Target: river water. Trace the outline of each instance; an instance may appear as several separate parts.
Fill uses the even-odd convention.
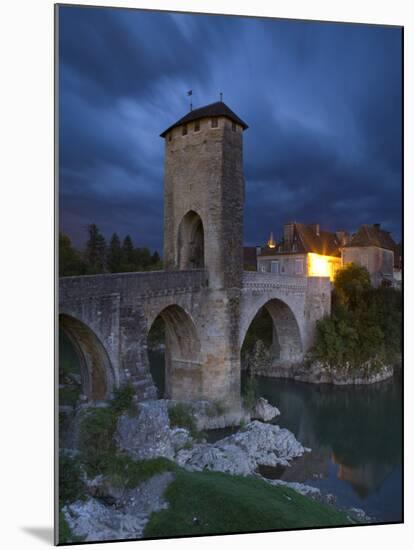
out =
[[[335,495],[340,506],[361,508],[378,522],[402,521],[402,395],[401,374],[396,374],[393,379],[372,385],[343,387],[309,384],[279,379],[258,378],[259,394],[281,410],[281,414],[274,422],[290,430],[304,446],[312,448],[312,452],[294,461],[291,467],[274,470],[262,468],[262,475],[279,478],[286,481],[297,481],[308,484]]]
[[[258,394],[280,409],[281,415],[274,420],[279,426],[289,429],[304,446],[313,449],[286,468],[261,468],[260,473],[265,476],[290,481],[296,481],[320,488],[323,492],[335,494],[339,506],[361,508],[377,522],[397,522],[402,520],[402,387],[401,374],[397,373],[392,379],[371,385],[347,386],[320,385],[273,378],[258,377]],[[152,374],[159,387],[164,387],[164,363],[163,352],[149,353]],[[209,441],[214,441],[234,432],[234,429],[212,431],[207,437]]]

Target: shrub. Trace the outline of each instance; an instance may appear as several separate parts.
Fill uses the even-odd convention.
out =
[[[114,396],[111,402],[111,407],[116,413],[121,414],[125,412],[129,412],[131,413],[135,412],[134,400],[135,392],[134,388],[130,382],[119,388],[115,388],[113,392]]]
[[[163,457],[159,457],[152,459],[135,461],[125,454],[118,453],[111,456],[110,460],[107,461],[107,465],[106,474],[113,485],[117,487],[126,488],[133,488],[143,481],[159,473],[167,471],[174,471],[175,467],[174,463],[168,459]]]
[[[169,419],[171,427],[179,427],[187,429],[192,437],[198,438],[199,434],[193,414],[190,406],[183,403],[177,403],[172,406],[168,409]]]
[[[357,308],[360,304],[364,293],[372,288],[369,272],[366,268],[352,263],[350,263],[336,273],[334,284],[334,292],[335,298],[339,303],[347,306],[351,309]]]
[[[370,362],[373,366],[378,368],[381,363],[393,361],[401,351],[402,337],[402,309],[401,292],[391,288],[384,288],[374,289],[366,284],[366,275],[363,269],[351,265],[340,272],[346,274],[339,279],[339,284],[335,281],[334,297],[331,316],[320,320],[317,324],[315,342],[312,354],[315,358],[323,360],[332,367],[341,368],[346,364],[354,368],[359,368],[363,363]],[[349,273],[356,273],[359,281],[354,284],[349,279]]]
[[[252,412],[255,406],[258,397],[257,392],[257,385],[258,387],[257,381],[254,374],[248,375],[246,383],[244,387],[243,398],[244,404],[247,409]]]
[[[98,475],[105,472],[108,456],[114,453],[116,449],[113,438],[116,426],[117,414],[110,406],[105,408],[97,408],[88,410],[85,412],[80,425],[80,448],[82,455],[82,459],[89,475]]]
[[[224,415],[226,411],[226,407],[221,401],[217,400],[216,400],[208,404],[206,409],[206,413],[208,417],[212,418],[212,417]]]
[[[71,455],[67,452],[63,451],[59,454],[59,501],[60,505],[66,504],[84,498],[84,492],[85,488],[82,479],[82,470],[79,458]]]

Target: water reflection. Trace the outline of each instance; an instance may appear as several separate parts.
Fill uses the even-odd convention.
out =
[[[396,375],[392,380],[366,386],[340,387],[302,383],[280,379],[258,378],[259,394],[278,407],[282,414],[274,422],[292,431],[301,443],[313,451],[293,461],[289,468],[260,468],[261,475],[309,484],[335,495],[339,504],[346,507],[360,507],[378,521],[401,521],[402,479],[402,388],[400,375]],[[158,387],[162,389],[164,382],[163,350],[149,351],[151,370]],[[212,442],[231,434],[233,429],[210,431],[207,439]]]
[[[361,507],[379,521],[400,521],[401,515],[402,405],[401,378],[397,375],[392,380],[368,386],[342,387],[308,384],[276,379],[258,378],[260,394],[281,410],[282,414],[277,419],[278,424],[291,430],[302,444],[311,448],[312,452],[297,460],[291,466],[274,475],[286,481],[298,481],[311,484],[336,495],[341,505]],[[260,471],[265,475],[273,475],[268,471]]]

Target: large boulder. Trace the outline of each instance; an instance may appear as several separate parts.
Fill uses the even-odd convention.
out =
[[[165,472],[154,476],[133,489],[125,489],[116,496],[112,495],[111,504],[106,503],[104,498],[89,498],[84,501],[77,501],[63,507],[64,516],[73,534],[77,537],[82,537],[86,542],[141,538],[146,524],[151,514],[168,506],[163,496],[166,489],[175,477],[171,472]]]
[[[140,460],[161,457],[173,459],[177,450],[185,446],[185,445],[192,440],[187,430],[182,428],[171,428],[169,423],[168,404],[166,400],[156,400],[139,403],[137,406],[137,414],[133,415],[125,414],[118,419],[117,428],[115,435],[115,439],[119,448],[128,452],[133,459]]]
[[[280,412],[278,408],[273,406],[264,398],[260,397],[257,401],[255,405],[254,409],[252,413],[252,419],[255,419],[267,422],[271,420],[280,415]]]
[[[288,465],[291,460],[302,455],[309,450],[303,447],[296,439],[292,433],[275,425],[267,424],[257,421],[253,421],[240,431],[213,444],[196,444],[190,449],[181,449],[175,457],[178,464],[190,470],[212,470],[241,475],[249,475],[254,473],[259,465],[267,466]]]
[[[238,446],[229,444],[220,445],[218,441],[215,445],[206,443],[194,445],[192,449],[184,449],[179,451],[176,457],[176,462],[181,466],[191,471],[199,471],[206,470],[219,471],[235,475],[249,475],[254,469],[254,464],[249,458],[248,454]]]

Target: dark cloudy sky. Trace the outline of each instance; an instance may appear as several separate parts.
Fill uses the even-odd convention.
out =
[[[186,91],[192,88],[194,108],[217,101],[222,90],[226,104],[250,125],[243,138],[246,187],[245,244],[262,244],[272,229],[278,238],[284,221],[319,222],[324,229],[355,230],[359,224],[379,222],[399,240],[401,233],[401,32],[398,28],[215,16],[176,14],[114,9],[61,7],[59,11],[60,145],[60,227],[79,245],[84,244],[87,224],[95,222],[108,238],[115,231],[122,237],[129,233],[136,245],[161,250],[163,218],[163,165],[164,143],[158,134],[190,110]]]

